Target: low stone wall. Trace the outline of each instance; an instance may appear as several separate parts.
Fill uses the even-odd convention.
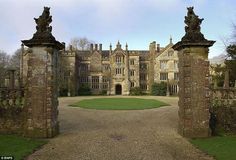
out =
[[[23,100],[24,102],[23,95],[23,89],[16,89],[0,88],[0,133],[3,134],[12,134],[10,133],[22,134],[23,132],[24,119],[23,104]]]
[[[211,109],[210,109],[212,113],[211,120],[209,120],[216,124],[215,125],[215,130],[219,132],[219,131],[224,130],[225,132],[229,132],[236,133],[236,88],[222,89],[224,88],[219,88],[215,89],[212,89],[212,92]]]

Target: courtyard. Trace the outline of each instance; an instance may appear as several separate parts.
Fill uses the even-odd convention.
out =
[[[178,113],[178,109],[177,105],[178,101],[178,97],[161,97],[151,96],[133,97],[131,98],[154,99],[161,101],[170,105],[171,106],[164,106],[159,108],[142,110],[103,110],[85,109],[77,107],[70,107],[69,105],[85,99],[102,98],[105,97],[93,96],[89,96],[85,97],[68,97],[59,99],[59,111],[60,133],[57,137],[50,139],[48,144],[44,145],[41,149],[37,151],[28,157],[28,160],[69,160],[73,159],[86,160],[159,160],[186,159],[202,160],[213,159],[204,153],[196,148],[186,139],[181,136],[177,133]],[[119,98],[119,96],[110,96],[106,98]]]

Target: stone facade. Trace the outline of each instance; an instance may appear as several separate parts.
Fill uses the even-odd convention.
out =
[[[155,82],[159,83],[163,81],[166,82],[168,81],[170,93],[178,93],[179,87],[178,88],[179,74],[179,64],[178,51],[176,51],[172,48],[173,46],[172,39],[169,44],[163,49],[162,54],[158,55],[156,58],[155,68],[154,79]]]
[[[99,94],[104,93],[114,95],[118,94],[125,95],[129,95],[131,87],[140,87],[145,93],[149,93],[154,82],[160,83],[162,81],[167,82],[168,78],[171,85],[171,94],[177,94],[178,90],[178,59],[177,52],[172,49],[173,44],[171,39],[170,42],[166,47],[160,48],[160,45],[155,42],[150,43],[149,50],[129,50],[127,43],[124,50],[119,42],[113,50],[110,44],[110,50],[102,50],[102,44],[91,44],[90,50],[81,51],[72,49],[72,47],[68,50],[64,50],[61,55],[61,90],[66,90],[69,96],[77,95],[79,88],[83,85],[89,86],[91,89],[93,94]],[[168,64],[164,71],[168,75],[163,78],[163,70],[160,69],[160,62],[164,61],[168,63]],[[176,74],[176,77],[173,75]]]

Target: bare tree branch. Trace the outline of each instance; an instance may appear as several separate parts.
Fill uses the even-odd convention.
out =
[[[73,38],[72,38],[69,44],[70,45],[71,45],[73,49],[78,50],[88,50],[89,48],[89,44],[93,42],[92,41],[87,39],[86,37],[81,37],[83,38],[77,37]]]

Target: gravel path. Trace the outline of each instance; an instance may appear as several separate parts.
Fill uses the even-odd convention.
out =
[[[69,107],[67,105],[83,99],[93,98],[95,97],[76,97],[60,98],[59,115],[61,135],[49,140],[50,142],[27,158],[30,160],[211,160],[212,158],[195,148],[184,138],[177,134],[177,124],[178,118],[177,114],[178,110],[177,104],[178,98],[144,96],[140,98],[154,99],[158,99],[170,104],[172,105],[155,109],[128,111],[115,111],[93,110]]]

